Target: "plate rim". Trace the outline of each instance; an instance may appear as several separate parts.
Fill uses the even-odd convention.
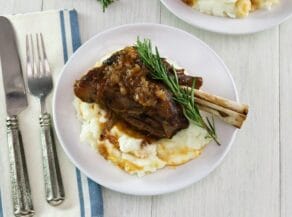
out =
[[[98,180],[91,174],[87,173],[86,169],[82,166],[71,156],[70,152],[62,138],[60,134],[60,130],[56,118],[56,107],[57,91],[61,81],[61,77],[67,67],[75,56],[77,52],[88,44],[95,40],[101,35],[114,31],[121,29],[130,27],[134,28],[143,26],[144,27],[151,27],[171,29],[171,30],[178,31],[191,37],[206,47],[209,51],[213,53],[220,62],[224,68],[225,72],[228,76],[231,82],[233,88],[236,102],[240,102],[239,101],[238,91],[235,82],[229,69],[226,65],[221,57],[207,44],[203,41],[192,34],[188,32],[172,26],[167,25],[148,22],[143,22],[139,23],[134,23],[121,25],[107,29],[96,34],[84,43],[70,56],[57,77],[57,81],[55,82],[55,86],[52,99],[52,106],[53,122],[55,131],[58,141],[66,155],[70,160],[73,164],[77,168],[90,179],[106,188],[122,193],[139,196],[149,196],[160,195],[169,193],[177,191],[185,188],[203,179],[214,171],[222,162],[231,148],[238,132],[238,129],[235,128],[229,142],[226,146],[226,148],[218,160],[214,163],[210,169],[203,172],[203,174],[199,178],[191,179],[186,183],[181,183],[183,184],[173,186],[173,188],[165,190],[155,191],[139,191],[131,189],[126,190],[117,188],[117,187],[108,184],[104,181]]]
[[[292,17],[292,10],[290,14],[289,14],[284,18],[276,22],[263,27],[258,28],[253,30],[238,32],[229,32],[222,30],[217,30],[195,23],[194,23],[189,20],[185,19],[182,15],[175,12],[172,7],[170,7],[167,3],[166,4],[167,0],[160,0],[160,1],[164,6],[164,7],[168,10],[175,16],[184,22],[194,27],[207,31],[220,34],[240,36],[241,35],[246,35],[253,34],[265,31],[275,27],[283,23]],[[208,15],[211,16],[213,15]]]

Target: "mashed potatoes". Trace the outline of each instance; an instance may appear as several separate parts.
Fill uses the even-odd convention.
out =
[[[100,108],[97,104],[91,104],[83,102],[76,97],[74,104],[78,118],[81,122],[81,131],[80,138],[82,142],[88,143],[106,159],[130,174],[135,174],[139,176],[155,172],[155,171],[168,165],[171,166],[177,166],[185,163],[199,156],[203,149],[212,139],[210,138],[205,130],[192,124],[186,129],[180,131],[171,139],[161,139],[152,144],[144,144],[142,139],[131,136],[126,132],[115,126],[111,129],[107,138],[102,140],[100,137],[102,132],[103,125],[107,120],[105,111]]]
[[[245,17],[248,16],[250,12],[254,10],[263,8],[270,9],[273,4],[278,3],[279,0],[183,0],[184,2],[203,13],[204,13],[217,16],[227,16],[233,18]]]

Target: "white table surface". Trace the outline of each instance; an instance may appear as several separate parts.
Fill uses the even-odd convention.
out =
[[[175,193],[160,196],[146,197],[141,197],[125,195],[109,190],[103,189],[105,217],[249,217],[292,217],[292,211],[292,103],[292,73],[292,18],[280,26],[264,32],[245,36],[229,36],[216,34],[197,29],[185,23],[174,16],[161,5],[158,0],[120,0],[114,4],[103,14],[99,4],[94,0],[0,0],[0,14],[10,14],[64,8],[76,8],[79,14],[82,42],[104,29],[122,24],[137,22],[153,22],[166,24],[178,27],[195,35],[210,45],[223,59],[230,69],[238,88],[241,101],[250,104],[250,112],[248,120],[238,135],[230,152],[219,168],[205,179],[185,189]]]

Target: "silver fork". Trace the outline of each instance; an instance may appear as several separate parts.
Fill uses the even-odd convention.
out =
[[[41,112],[39,119],[41,130],[42,162],[43,160],[43,172],[45,184],[46,199],[48,203],[54,206],[61,204],[65,198],[64,191],[60,169],[58,161],[51,123],[51,119],[49,114],[46,109],[46,98],[53,88],[53,84],[51,72],[48,61],[46,53],[44,43],[43,36],[40,32],[40,34],[36,34],[36,49],[32,35],[26,35],[27,71],[27,81],[29,92],[40,100]],[[35,56],[35,49],[37,54]]]

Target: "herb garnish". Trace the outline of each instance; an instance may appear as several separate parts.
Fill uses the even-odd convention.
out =
[[[178,77],[175,68],[173,67],[174,74],[173,76],[168,73],[166,67],[161,58],[157,47],[155,47],[155,54],[152,50],[152,45],[150,39],[145,39],[142,41],[138,38],[136,43],[136,47],[139,55],[142,60],[147,67],[151,70],[151,75],[153,79],[160,80],[167,86],[172,93],[175,100],[182,106],[184,114],[187,119],[195,124],[200,127],[206,129],[210,137],[219,145],[220,145],[217,139],[216,131],[214,123],[214,119],[211,121],[207,118],[204,120],[195,102],[194,91],[195,93],[195,78],[191,89],[187,89],[180,86],[178,81]]]
[[[104,13],[105,11],[105,10],[110,4],[114,2],[114,0],[97,0],[101,2],[103,10]]]

